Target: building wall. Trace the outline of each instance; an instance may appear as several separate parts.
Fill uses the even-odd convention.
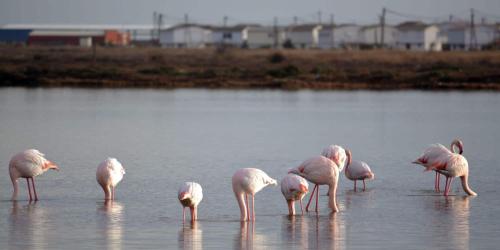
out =
[[[426,51],[441,51],[442,49],[442,42],[439,35],[439,29],[438,27],[433,25],[426,28],[424,32],[425,38],[425,42],[424,42]]]
[[[318,33],[318,47],[322,49],[329,49],[334,48],[333,40],[335,38],[331,36],[335,33],[333,33],[333,29],[321,29]]]
[[[274,30],[271,28],[249,28],[247,32],[248,37],[247,41],[249,48],[253,48],[272,47],[274,44],[275,39],[274,38]],[[283,34],[282,32],[278,32],[278,45],[282,44],[284,39]]]
[[[0,29],[0,43],[27,43],[29,35],[32,30],[28,29]]]
[[[122,32],[114,30],[109,30],[105,31],[105,44],[110,45],[120,46],[124,46],[129,45],[130,41],[130,34],[127,32]]]
[[[104,44],[104,36],[30,36],[28,39],[28,45],[38,45],[61,46],[81,46],[88,47],[89,45],[88,39],[92,39],[91,40],[90,46],[94,44]]]
[[[382,28],[379,26],[375,27],[373,27],[362,29],[360,33],[360,40],[361,40],[363,44],[370,45],[376,45],[381,43],[382,35]],[[396,43],[398,32],[396,28],[388,26],[387,26],[385,27],[384,28],[384,43],[386,47],[394,47]]]
[[[292,30],[286,33],[286,37],[291,40],[295,47],[300,48],[314,48],[318,47],[319,41],[319,34],[320,28],[314,28],[314,29],[306,31],[294,31]]]
[[[202,48],[207,46],[212,43],[212,33],[210,30],[195,26],[191,26],[187,27],[181,27],[173,29],[166,30],[160,31],[160,44],[164,47],[187,48]]]
[[[238,47],[242,45],[244,41],[243,36],[243,32],[241,31],[213,31],[212,34],[212,39],[213,43],[218,43],[216,44],[223,43],[228,44],[233,46]]]
[[[359,33],[360,31],[360,26],[354,25],[353,26],[349,26],[339,27],[334,29],[334,41],[335,47],[354,47],[360,44],[361,42]]]

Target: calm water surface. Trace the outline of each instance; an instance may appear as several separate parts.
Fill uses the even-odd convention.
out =
[[[324,249],[498,249],[500,242],[500,196],[497,189],[499,182],[500,94],[484,92],[372,92],[256,91],[32,89],[4,88],[0,90],[0,164],[3,168],[0,177],[0,249],[281,249],[319,248]],[[331,215],[327,207],[326,187],[321,187],[320,212],[290,218],[286,215],[287,207],[278,187],[268,187],[256,195],[257,222],[253,223],[239,223],[239,210],[231,189],[231,176],[236,169],[255,166],[280,180],[288,170],[333,143],[351,148],[354,158],[369,162],[377,178],[369,183],[367,192],[352,192],[353,183],[341,175],[338,196],[341,212]],[[423,173],[423,168],[410,164],[430,143],[439,142],[448,145],[455,136],[463,139],[470,168],[470,185],[480,196],[465,197],[458,180],[453,182],[452,197],[437,196],[433,191],[434,173]],[[20,201],[9,201],[12,189],[7,169],[10,156],[27,148],[38,148],[61,167],[61,172],[51,171],[37,178],[37,190],[41,201],[28,203],[25,180],[20,181]],[[128,172],[116,192],[117,200],[112,204],[104,204],[102,191],[95,181],[95,168],[107,156],[118,157]],[[199,209],[200,221],[194,225],[183,225],[181,207],[176,198],[178,185],[187,180],[198,181],[204,188],[204,198]]]

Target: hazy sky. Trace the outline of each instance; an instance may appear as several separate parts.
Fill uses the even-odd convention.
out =
[[[479,21],[483,15],[487,20],[500,22],[500,0],[327,0],[191,0],[0,0],[0,25],[9,23],[68,24],[151,24],[153,10],[165,14],[167,24],[174,24],[182,21],[185,13],[188,13],[191,21],[218,24],[222,23],[223,16],[227,14],[229,24],[245,22],[255,22],[263,24],[271,24],[274,16],[278,17],[281,24],[292,22],[294,16],[298,17],[299,22],[317,22],[319,10],[322,14],[322,21],[330,22],[330,14],[334,14],[335,22],[347,22],[370,23],[376,22],[383,6],[403,14],[409,19],[419,19],[426,21],[447,20],[450,14],[464,18],[469,18],[469,8],[476,8]],[[393,13],[388,13],[387,19],[390,24],[406,19]]]

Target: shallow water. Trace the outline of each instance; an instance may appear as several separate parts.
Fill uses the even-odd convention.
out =
[[[497,143],[500,139],[500,93],[476,92],[353,92],[181,90],[40,89],[2,88],[0,95],[0,166],[5,166],[0,181],[0,249],[157,249],[161,248],[202,249],[302,249],[306,248],[335,249],[361,248],[378,249],[479,249],[496,249],[500,243],[500,202],[497,186],[500,175]],[[340,213],[330,214],[327,206],[326,187],[321,187],[319,214],[309,213],[302,216],[288,217],[286,204],[278,187],[268,187],[256,195],[257,222],[240,224],[238,207],[231,189],[231,176],[236,169],[257,166],[279,181],[291,169],[332,143],[343,145],[352,150],[354,158],[368,162],[377,178],[367,182],[367,192],[352,192],[353,183],[341,175],[338,194]],[[480,196],[466,198],[458,180],[453,181],[452,196],[445,198],[433,192],[434,175],[410,163],[431,143],[439,142],[448,145],[455,136],[464,140],[464,154],[470,165],[470,185]],[[19,202],[9,201],[12,189],[7,169],[9,159],[13,154],[27,148],[37,148],[60,166],[61,172],[50,171],[35,179],[40,202],[28,203],[25,180],[20,180]],[[102,191],[95,181],[95,170],[98,164],[108,156],[117,157],[126,169],[126,174],[116,191],[117,200],[112,204],[104,204]],[[182,211],[177,199],[177,188],[183,181],[195,180],[203,186],[204,198],[199,209],[200,221],[193,225],[182,223]]]

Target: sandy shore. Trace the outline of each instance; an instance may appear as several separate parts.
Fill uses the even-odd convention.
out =
[[[229,49],[222,51],[211,49],[114,48],[97,47],[95,51],[90,48],[50,47],[19,47],[1,46],[0,51],[0,86],[66,87],[187,88],[241,88],[310,89],[421,89],[500,90],[500,51],[480,52],[446,52],[440,53],[389,51],[333,51],[311,50],[251,50]]]

